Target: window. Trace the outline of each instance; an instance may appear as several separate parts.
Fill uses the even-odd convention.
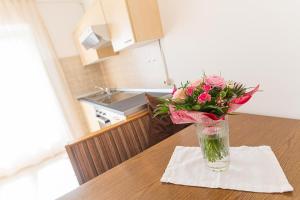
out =
[[[9,175],[20,169],[37,163],[48,157],[57,153],[63,149],[69,136],[69,131],[63,115],[49,80],[36,44],[29,26],[25,24],[17,24],[9,26],[0,26],[0,90],[1,94],[0,105],[0,177]]]

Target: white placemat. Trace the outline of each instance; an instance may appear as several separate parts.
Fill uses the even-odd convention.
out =
[[[277,159],[269,146],[249,147],[245,146],[237,147],[230,147],[230,157],[231,161],[229,169],[224,172],[213,172],[206,167],[203,159],[200,147],[187,147],[177,146],[175,149],[167,167],[161,179],[161,182],[177,184],[181,185],[229,189],[245,191],[268,193],[279,193],[293,191],[293,187],[289,183]]]

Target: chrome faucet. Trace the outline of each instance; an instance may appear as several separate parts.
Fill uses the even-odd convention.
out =
[[[109,95],[111,95],[111,89],[109,88],[104,88],[100,86],[94,86],[94,88],[99,90]]]

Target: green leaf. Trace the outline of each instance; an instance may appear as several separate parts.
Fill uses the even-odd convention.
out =
[[[232,92],[238,97],[243,96],[241,95],[245,94],[246,90],[245,86],[243,84],[235,82],[233,88],[232,87]]]
[[[184,82],[186,83],[181,82],[181,87],[180,87],[177,89],[186,88],[189,84],[191,82],[188,81]]]
[[[221,116],[225,113],[224,112],[220,107],[213,105],[208,105],[206,106],[205,107],[205,111],[208,112],[215,114],[220,117]]]
[[[198,104],[197,104],[193,106],[192,109],[197,111],[201,109],[201,106]]]
[[[220,92],[220,96],[223,100],[224,97],[226,97],[227,91],[222,91]]]

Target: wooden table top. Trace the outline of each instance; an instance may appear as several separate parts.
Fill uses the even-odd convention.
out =
[[[206,199],[210,200],[214,199],[221,200],[241,199],[246,200],[254,199],[275,200],[282,200],[289,199],[300,200],[300,120],[296,120],[245,114],[244,114],[229,117],[230,131],[230,146],[237,146],[245,145],[252,146],[267,145],[271,146],[285,173],[290,183],[294,188],[293,192],[278,194],[271,194],[244,192],[240,191],[217,189],[183,186],[171,184],[161,183],[160,179],[176,146],[198,146],[198,142],[196,137],[194,125],[187,128],[136,156],[79,187],[73,191],[60,198],[60,200],[98,200],[103,199],[107,200],[116,199],[128,200],[126,199],[152,200],[161,199],[165,200],[170,199]]]

